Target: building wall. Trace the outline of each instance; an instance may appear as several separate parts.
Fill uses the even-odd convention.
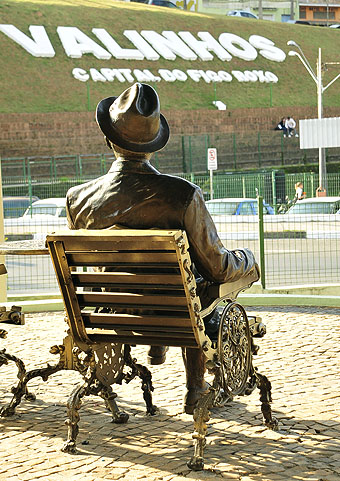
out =
[[[1,158],[17,157],[65,155],[102,153],[107,151],[102,134],[96,123],[93,112],[59,112],[61,113],[19,114],[0,114],[0,154]],[[200,110],[180,111],[172,110],[163,112],[169,122],[171,135],[197,135],[207,133],[225,133],[255,131],[263,132],[273,129],[283,116],[291,115],[295,120],[318,117],[316,108],[306,107],[279,108],[274,107],[259,109],[239,109],[230,111]],[[340,116],[340,107],[324,108],[324,117],[330,117]]]
[[[259,3],[258,0],[234,1],[229,2],[214,0],[198,0],[198,11],[204,13],[210,13],[224,15],[231,10],[246,10],[257,15],[259,14],[258,7]],[[282,22],[284,17],[290,18],[291,6],[291,1],[279,1],[276,0],[272,1],[262,1],[263,20],[268,20]],[[298,2],[294,0],[294,18],[298,20],[299,12]]]
[[[327,13],[327,6],[313,5],[307,6],[300,6],[300,19],[308,21],[314,24],[320,24],[324,25],[328,22],[329,26],[333,23],[340,23],[340,6],[329,6]]]

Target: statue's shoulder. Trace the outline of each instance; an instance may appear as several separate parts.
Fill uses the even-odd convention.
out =
[[[169,183],[176,184],[181,187],[191,191],[198,189],[200,189],[199,186],[198,186],[185,178],[170,174],[162,174],[168,181]]]
[[[75,194],[79,192],[82,192],[90,189],[90,190],[97,186],[97,185],[102,184],[104,176],[103,176],[96,178],[81,184],[77,185],[74,186],[69,189],[67,193],[67,196]]]

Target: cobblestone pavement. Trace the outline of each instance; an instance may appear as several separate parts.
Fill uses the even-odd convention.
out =
[[[260,314],[268,328],[266,336],[259,340],[260,350],[254,364],[271,379],[273,388],[273,411],[280,423],[278,432],[269,431],[263,426],[257,389],[248,397],[239,397],[225,407],[213,410],[208,430],[204,472],[194,472],[187,469],[186,462],[192,455],[192,417],[181,412],[184,387],[184,376],[180,348],[169,348],[166,365],[150,367],[155,388],[154,401],[161,411],[158,416],[146,417],[139,379],[117,387],[119,406],[130,414],[129,423],[121,425],[113,424],[101,398],[92,396],[85,400],[80,411],[79,453],[75,455],[63,453],[59,449],[66,438],[65,405],[68,395],[82,378],[77,372],[65,371],[52,375],[46,383],[37,377],[28,386],[37,396],[36,402],[22,401],[13,417],[1,418],[0,449],[1,454],[0,479],[5,481],[43,479],[48,481],[81,480],[149,480],[178,481],[188,479],[220,479],[244,481],[288,481],[293,480],[340,481],[340,309],[334,308],[259,307],[247,310]],[[1,348],[5,346],[7,352],[22,357],[28,369],[45,366],[47,361],[53,364],[57,361],[48,351],[50,346],[62,341],[64,326],[63,313],[26,314],[26,326],[1,325],[9,332],[6,340],[0,340]],[[16,368],[12,362],[1,367],[0,406],[10,399],[9,389],[16,382]],[[146,347],[133,350],[140,362],[146,362]]]

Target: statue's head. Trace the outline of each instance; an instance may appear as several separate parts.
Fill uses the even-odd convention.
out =
[[[99,126],[105,136],[112,144],[130,152],[149,153],[155,152],[163,148],[166,144],[169,138],[169,127],[165,118],[160,112],[160,105],[157,93],[151,86],[141,83],[136,83],[127,89],[119,97],[108,97],[99,102],[96,112],[96,119]]]

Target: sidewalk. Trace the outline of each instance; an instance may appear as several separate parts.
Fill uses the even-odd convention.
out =
[[[140,382],[137,378],[129,384],[114,386],[119,406],[131,415],[128,424],[113,425],[100,397],[86,398],[80,411],[80,417],[77,455],[62,454],[60,447],[66,438],[65,407],[66,401],[75,384],[82,379],[79,373],[65,371],[51,376],[46,383],[37,377],[28,386],[37,396],[35,403],[23,400],[14,417],[0,419],[0,449],[1,455],[0,480],[13,481],[39,480],[56,481],[145,480],[182,481],[186,479],[254,481],[340,481],[340,308],[255,307],[246,310],[260,314],[267,327],[267,335],[257,342],[261,348],[253,363],[271,379],[273,390],[273,411],[280,424],[279,432],[268,431],[262,424],[259,398],[257,390],[247,397],[239,397],[222,409],[214,409],[208,428],[207,445],[205,449],[205,471],[192,473],[185,464],[192,454],[192,417],[181,412],[185,380],[180,348],[169,348],[166,365],[149,367],[153,374],[154,402],[161,410],[161,415],[146,418]],[[26,326],[0,325],[9,332],[6,340],[0,340],[0,348],[23,359],[28,369],[45,366],[47,361],[54,365],[58,359],[48,352],[51,345],[61,342],[65,325],[62,312],[26,314]],[[0,368],[0,406],[10,399],[9,388],[16,383],[16,368],[12,362]],[[141,363],[146,363],[146,348],[135,348],[133,352]]]

